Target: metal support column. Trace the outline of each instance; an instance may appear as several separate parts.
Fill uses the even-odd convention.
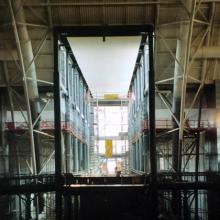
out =
[[[184,220],[189,220],[189,213],[188,200],[187,191],[184,191],[183,194],[184,194],[183,197],[183,212]]]
[[[179,169],[181,172],[181,165],[182,159],[181,159],[183,140],[184,125],[186,116],[185,115],[186,94],[186,93],[188,77],[190,69],[190,58],[191,44],[193,31],[194,19],[196,11],[196,0],[194,0],[189,3],[190,4],[191,4],[189,8],[190,8],[190,23],[189,28],[187,32],[187,45],[185,54],[185,58],[183,70],[184,70],[182,78],[181,104],[180,107],[180,118],[179,137],[179,149],[178,153],[179,161]]]
[[[84,142],[83,144],[82,142],[82,169],[85,170],[86,168],[86,152],[85,149],[86,151],[85,147],[86,147]]]
[[[217,114],[216,115],[216,119],[217,123],[216,124],[217,142],[217,146],[215,147],[213,146],[211,150],[210,150],[213,154],[210,159],[212,160],[211,163],[211,169],[214,171],[219,171],[220,169],[220,125],[219,121],[220,111],[220,80],[215,80],[215,93],[216,99],[215,97],[216,106],[216,110]]]
[[[180,35],[181,40],[177,39],[176,59],[180,62],[175,62],[174,80],[173,89],[173,105],[172,103],[173,108],[173,112],[178,121],[180,120],[180,115],[181,97],[182,77],[183,69],[183,65],[185,61],[185,56],[187,45],[187,37],[188,25],[184,24],[180,27]],[[180,163],[181,158],[179,158],[180,153],[179,138],[179,130],[178,130],[173,133],[173,137],[172,156],[173,154],[172,160],[172,164],[173,168],[176,172],[180,172],[181,168],[181,161]],[[172,128],[179,128],[179,126],[176,121],[176,120],[173,119],[173,123],[174,127]]]
[[[78,142],[78,159],[79,167],[79,171],[82,171],[82,143],[79,139]]]
[[[150,156],[150,160],[151,180],[150,187],[152,207],[151,212],[151,217],[150,219],[154,220],[158,219],[158,205],[157,184],[157,159],[156,154],[155,133],[155,91],[154,70],[154,63],[153,58],[154,60],[153,47],[154,47],[153,40],[153,34],[151,31],[148,36],[149,48],[149,70],[148,74],[149,84],[149,132],[149,140]]]
[[[180,62],[175,62],[174,82],[173,95],[173,108],[172,110],[178,122],[180,119],[180,115],[181,97],[182,77],[183,69],[183,65],[185,61],[185,56],[187,45],[187,35],[188,27],[189,25],[184,24],[180,27],[180,31],[181,39],[177,41],[176,59]],[[182,160],[181,155],[181,146],[179,142],[179,129],[173,133],[172,158],[172,165],[173,169],[177,172],[181,172],[181,164]],[[181,214],[181,195],[180,191],[174,191],[172,194],[172,208],[173,214],[179,218],[180,218]],[[173,129],[179,128],[179,126],[174,118],[173,119]]]
[[[66,172],[68,173],[72,172],[72,149],[71,151],[72,145],[71,135],[70,131],[67,131],[65,135],[65,152],[66,156],[65,154],[66,158]]]
[[[7,118],[7,112],[6,101],[6,97],[3,90],[3,92],[0,93],[0,147],[1,157],[2,155],[0,162],[0,171],[1,175],[6,176],[10,175],[10,161],[12,157],[11,156],[13,155],[10,155],[11,151],[10,150],[9,145],[7,142],[7,136],[5,128],[5,126]],[[5,202],[3,199],[2,202],[8,203],[9,206],[11,204],[7,202],[9,201],[6,198]],[[17,149],[17,145],[15,148],[15,152]],[[16,162],[17,160],[19,158],[16,158]]]
[[[138,145],[138,139],[135,143],[135,170],[138,170],[139,168],[139,158]]]
[[[198,132],[195,134],[197,139],[196,142],[197,142],[196,145],[196,150],[195,154],[196,152],[195,165],[195,182],[198,183],[199,179],[198,175],[199,169],[199,154],[200,150],[199,152],[200,146],[200,132]],[[200,128],[201,120],[202,108],[203,94],[204,96],[203,92],[203,88],[200,95],[199,105],[198,118],[198,128]],[[195,220],[199,220],[198,209],[198,204],[199,200],[198,195],[198,190],[195,190]]]
[[[14,12],[11,1],[9,0],[8,0],[8,4],[12,21],[13,29],[17,47],[20,64],[23,78],[23,83],[25,99],[27,107],[28,125],[29,129],[30,139],[31,150],[32,160],[33,174],[37,174],[36,160],[35,149],[34,138],[33,131],[32,118],[30,102],[29,103],[28,85],[26,75],[25,67],[22,50],[19,36],[16,22]]]
[[[56,214],[56,220],[62,220],[62,196],[60,190],[61,185],[62,187],[62,179],[61,181],[62,175],[62,159],[61,138],[61,110],[60,99],[61,101],[60,92],[60,76],[58,66],[58,35],[55,29],[54,31],[54,105],[55,133],[55,168],[56,188],[56,206],[55,210]]]
[[[66,165],[66,171],[67,173],[72,172],[72,141],[70,129],[69,131],[68,128],[65,134],[65,149]],[[68,98],[65,100],[66,104],[66,121],[68,124],[71,123],[70,120],[70,104],[71,106],[70,99]]]
[[[174,129],[178,128],[178,130],[174,132],[173,136],[172,157],[172,163],[173,169],[177,172],[181,172],[182,158],[183,133],[184,128],[185,110],[185,103],[187,83],[187,79],[189,71],[189,61],[191,42],[192,36],[194,15],[196,2],[186,0],[185,5],[190,13],[189,20],[189,24],[182,24],[180,27],[180,38],[177,42],[177,48],[176,53],[174,78],[173,97],[173,112],[176,118],[179,122],[179,126],[176,121],[177,120],[173,120]],[[172,208],[174,216],[179,219],[181,218],[181,203],[182,205],[181,196],[181,191],[173,191],[172,196]]]
[[[85,144],[85,170],[88,170],[88,164],[89,160],[88,153],[88,146],[89,145]]]
[[[25,209],[26,207],[25,212],[25,219],[27,220],[31,220],[32,219],[31,214],[31,198],[30,194],[27,194],[26,197],[26,205]]]
[[[149,130],[145,129],[143,135],[143,139],[144,157],[144,170],[147,174],[148,173],[150,172],[149,165],[149,136],[148,131]],[[143,68],[144,74],[143,78],[144,82],[144,89],[145,91],[146,90],[150,88],[146,88],[149,86],[148,78],[148,74],[147,76],[149,69],[148,70],[149,57],[148,48],[145,46],[144,45],[143,52]],[[149,109],[148,110],[147,104],[148,106],[148,97],[146,93],[144,91],[143,100],[144,106],[146,106],[146,107],[143,108],[144,118],[147,122],[149,117],[148,113]]]
[[[74,172],[78,172],[79,170],[79,164],[78,149],[78,140],[75,136],[74,138],[74,149],[73,147],[74,151],[74,154],[73,152],[74,158]]]

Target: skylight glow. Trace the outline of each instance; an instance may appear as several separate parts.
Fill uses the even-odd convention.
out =
[[[106,37],[104,42],[102,37],[72,37],[68,38],[70,45],[78,63],[85,78],[89,86],[93,96],[101,96],[108,93],[116,93],[123,97],[125,97],[127,94],[130,82],[133,72],[141,40],[141,36],[133,36],[131,37]]]

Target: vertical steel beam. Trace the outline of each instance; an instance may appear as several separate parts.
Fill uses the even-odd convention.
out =
[[[55,174],[58,176],[60,176],[62,172],[62,160],[61,155],[62,157],[61,146],[61,103],[60,98],[61,100],[60,91],[60,78],[58,66],[58,32],[57,34],[55,30],[54,32],[54,106],[55,130]]]
[[[185,5],[190,12],[189,17],[190,21],[189,24],[182,24],[180,27],[180,38],[177,42],[176,58],[175,67],[174,78],[173,101],[173,111],[175,116],[180,123],[178,127],[177,122],[173,120],[174,124],[174,129],[179,127],[178,131],[174,133],[173,138],[172,155],[173,155],[172,159],[172,163],[173,167],[176,172],[181,172],[182,158],[183,133],[184,129],[185,107],[186,92],[188,76],[189,72],[189,66],[190,52],[192,36],[194,20],[195,13],[196,1],[194,0],[192,1],[186,0]],[[181,191],[174,191],[172,194],[172,203],[173,213],[176,218],[181,219]]]
[[[75,136],[74,138],[74,172],[78,172],[79,170],[79,165],[78,150],[78,140]]]
[[[35,62],[33,62],[34,58],[32,46],[31,42],[26,25],[25,17],[21,0],[16,0],[18,1],[12,1],[13,3],[12,5],[14,9],[15,12],[16,10],[16,22],[21,22],[25,24],[19,25],[17,27],[17,32],[20,39],[21,45],[21,49],[23,57],[24,66],[26,73],[31,79],[28,80],[27,85],[30,102],[32,113],[32,117],[34,118],[38,113],[40,109],[39,103],[36,99],[40,98],[39,97],[37,83],[36,69]]]
[[[4,156],[0,158],[2,159],[1,160],[0,165],[1,163],[0,169],[0,173],[7,176],[8,172],[9,172],[8,168],[7,159],[10,160],[9,155],[10,157],[9,152],[6,137],[5,131],[6,113],[7,112],[6,107],[6,101],[4,92],[3,92],[1,93],[0,94],[0,140],[1,156]]]
[[[143,136],[144,154],[144,171],[147,173],[149,173],[149,138],[147,129],[145,129],[144,132]],[[149,54],[147,52],[148,47],[144,46],[143,51],[143,70],[144,72],[143,77],[144,83],[143,81],[144,86],[143,86],[145,91],[146,90],[149,85],[148,78],[147,74],[149,70],[147,69],[149,60]],[[147,122],[148,118],[148,111],[147,107],[145,108],[143,108],[144,114],[144,118]],[[144,90],[144,94],[143,101],[144,105],[147,105],[147,97]]]
[[[180,114],[180,119],[179,138],[179,147],[180,149],[178,153],[179,153],[179,158],[181,154],[181,147],[183,143],[183,138],[184,124],[185,120],[184,122],[185,114],[184,116],[185,106],[186,93],[187,83],[188,77],[190,68],[189,67],[190,54],[191,48],[191,44],[193,29],[194,21],[196,6],[196,0],[192,0],[190,8],[191,8],[190,23],[188,32],[186,52],[185,54],[184,69],[183,77],[181,97]],[[181,161],[179,162],[180,164],[180,170],[181,168]],[[178,159],[181,160],[181,158]]]
[[[72,146],[72,142],[71,135],[70,131],[67,131],[65,135],[65,149],[66,165],[66,172],[68,173],[72,172],[72,149],[71,151]]]
[[[138,170],[139,168],[139,149],[138,151],[139,148],[138,139],[135,143],[135,169]]]
[[[32,195],[28,194],[26,196],[26,202],[25,206],[26,204],[25,211],[25,219],[29,220],[32,219],[31,214],[31,196]]]
[[[156,182],[157,178],[157,168],[156,153],[155,134],[155,89],[154,74],[153,55],[153,35],[151,31],[149,34],[149,77],[148,75],[149,81],[149,130],[149,137],[150,155],[151,173],[153,182]]]
[[[83,172],[85,169],[85,145],[82,141],[81,148],[81,165]]]
[[[33,131],[32,120],[31,108],[29,100],[28,89],[28,85],[26,77],[26,73],[25,69],[24,60],[22,52],[20,40],[17,27],[14,13],[12,5],[10,0],[7,0],[8,4],[11,18],[12,20],[12,24],[15,38],[17,47],[20,64],[23,78],[23,83],[25,99],[27,107],[28,124],[30,137],[30,141],[32,158],[33,174],[37,174],[36,161],[35,148]]]
[[[56,196],[55,200],[56,204],[55,213],[56,211],[56,220],[62,220],[62,196],[60,191],[60,187],[62,186],[62,156],[61,135],[61,109],[60,82],[60,76],[58,66],[58,49],[59,51],[58,44],[58,34],[56,30],[54,30],[54,110],[55,130],[55,170],[56,190]]]
[[[12,95],[12,93],[9,81],[9,75],[7,63],[6,61],[3,61],[3,70],[4,68],[5,79],[7,87],[8,98],[10,107],[11,116],[11,120],[14,126],[15,119],[14,121],[14,105]],[[7,171],[5,171],[11,173],[14,171],[12,170],[11,169],[10,164],[11,158],[13,158],[12,160],[14,160],[15,159],[12,157],[10,157],[11,156],[11,152],[10,148],[14,148],[15,149],[16,157],[16,168],[17,170],[16,175],[20,175],[20,159],[19,152],[17,144],[14,145],[16,146],[10,146],[7,150],[6,155],[8,152],[8,158]],[[22,210],[21,203],[21,199],[20,197],[18,198],[19,202],[19,217],[21,220]],[[1,124],[4,125],[3,120],[1,120]],[[4,134],[5,133],[2,133],[2,137]],[[2,107],[4,106],[6,105],[2,105]],[[2,146],[3,148],[6,146]],[[2,113],[3,115],[3,110]]]
[[[72,98],[72,86],[73,88],[72,81],[72,66],[69,65],[69,60],[70,58],[68,53],[67,52],[66,61],[66,68],[67,84],[68,95],[65,99],[66,112],[65,115],[65,121],[69,126],[71,122],[71,118],[72,110],[71,112]],[[66,168],[66,172],[72,172],[72,166],[73,162],[72,155],[72,140],[70,128],[67,128],[67,129],[64,135],[65,135],[65,142],[64,146],[65,152]]]
[[[89,161],[88,150],[88,146],[89,145],[85,144],[85,170],[89,171],[88,170],[89,166]]]
[[[16,0],[18,1],[12,1],[12,6],[14,10],[16,13],[16,22],[22,23],[22,25],[17,25],[17,32],[20,40],[21,50],[23,58],[23,62],[25,70],[25,75],[29,77],[27,81],[27,87],[30,106],[32,118],[33,122],[36,119],[40,111],[39,95],[38,93],[37,78],[35,62],[34,61],[37,56],[37,52],[35,57],[34,58],[33,51],[31,42],[26,25],[25,16],[22,4],[23,4],[21,0]],[[40,157],[39,134],[34,133],[34,137],[35,153],[36,166],[36,170],[37,174],[39,172],[41,167],[40,162]],[[38,53],[43,45],[44,41],[45,42],[44,38],[41,45],[39,48]],[[37,123],[35,127],[39,128],[39,123]],[[45,38],[46,40],[47,35],[46,33]]]
[[[151,217],[150,219],[154,220],[158,219],[158,206],[157,185],[157,158],[156,154],[155,133],[155,90],[154,69],[154,56],[153,52],[154,50],[153,35],[152,31],[148,33],[149,53],[149,70],[148,74],[149,84],[149,103],[148,101],[149,107],[149,140],[150,156],[151,184],[151,200],[152,202]]]
[[[188,25],[183,24],[180,28],[180,33],[181,37],[180,41],[179,38],[177,41],[176,58],[179,62],[179,63],[175,62],[174,78],[173,93],[173,105],[172,103],[173,108],[172,110],[178,122],[180,120],[180,116],[181,96],[182,76],[182,71],[183,73],[182,66],[185,61],[185,52],[187,45],[187,37]],[[172,159],[172,164],[173,168],[176,172],[180,172],[179,151],[180,151],[179,142],[179,130],[178,130],[173,133]],[[176,121],[176,120],[173,119],[174,129],[179,127],[179,126]]]
[[[71,133],[69,129],[65,132],[64,137],[65,135],[65,142],[64,146],[65,150],[66,164],[66,172],[71,172],[72,170],[72,152],[71,150],[72,146]],[[65,99],[66,105],[66,121],[69,125],[71,123],[70,120],[70,108],[71,110],[70,106],[71,102],[70,104],[70,98],[66,98],[68,99]]]
[[[181,172],[181,161],[182,163],[181,154],[181,150],[183,142],[184,118],[185,103],[186,93],[187,82],[189,69],[189,61],[191,42],[192,37],[193,27],[195,12],[196,1],[186,1],[186,6],[188,10],[189,8],[190,14],[190,24],[182,24],[180,27],[180,38],[177,42],[176,59],[178,62],[175,63],[174,79],[173,100],[173,112],[176,117],[180,122],[179,131],[174,133],[173,142],[173,167],[177,172]],[[174,128],[178,127],[177,123],[174,120]]]
[[[79,171],[82,171],[83,169],[82,165],[83,161],[83,156],[82,158],[83,154],[82,149],[83,145],[81,141],[78,141],[78,155],[79,167]]]
[[[189,220],[189,213],[188,200],[187,191],[184,191],[183,194],[183,214],[184,220]]]
[[[143,171],[143,159],[142,161],[143,156],[142,143],[142,137],[141,135],[139,143],[140,145],[139,149],[140,151],[140,160],[139,158],[140,162],[139,161],[140,164],[140,171]]]
[[[200,160],[199,156],[200,150],[199,152],[200,146],[200,132],[199,132],[195,134],[197,139],[196,140],[196,150],[195,155],[196,153],[195,164],[195,182],[198,183],[199,179],[198,173],[199,171],[199,158]],[[198,109],[199,107],[198,116],[198,128],[200,128],[201,122],[202,107],[203,97],[204,93],[203,95],[203,88],[202,91],[200,95],[199,105]],[[198,194],[198,190],[195,190],[195,220],[199,220],[198,209],[198,205],[199,199]]]
[[[213,171],[219,171],[220,169],[220,124],[219,120],[220,114],[220,80],[216,79],[215,82],[215,100],[216,116],[216,135],[217,139],[216,142],[216,146],[212,146],[210,150],[211,155],[210,158],[212,160],[210,164],[210,169]]]

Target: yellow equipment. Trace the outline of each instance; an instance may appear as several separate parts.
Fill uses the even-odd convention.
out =
[[[112,140],[105,140],[105,156],[106,158],[110,158],[112,155],[112,151],[113,145],[112,147],[113,143],[112,145]]]

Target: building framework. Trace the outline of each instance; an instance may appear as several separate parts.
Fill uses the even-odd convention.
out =
[[[219,5],[219,1],[173,1],[105,2],[83,3],[47,1],[43,2],[21,1],[8,1],[2,3],[1,8],[9,13],[4,17],[3,28],[12,32],[15,50],[6,44],[1,69],[5,82],[5,89],[1,89],[1,173],[0,205],[6,219],[41,219],[43,214],[49,219],[73,218],[78,220],[77,212],[80,202],[80,195],[107,191],[140,192],[147,195],[144,201],[152,219],[157,219],[159,215],[167,219],[219,219],[220,214],[218,210],[219,198],[219,125],[205,115],[213,115],[213,109],[219,110],[219,80],[217,80],[219,54],[217,41],[213,40],[213,35],[217,33],[215,19]],[[66,40],[67,35],[90,36],[126,35],[132,35],[143,31],[143,39],[134,71],[129,93],[129,111],[130,175],[133,177],[107,178],[78,177],[78,175],[88,175],[93,151],[92,105],[89,101],[91,95],[87,84]],[[64,27],[69,21],[60,15],[62,22],[56,19],[54,14],[59,14],[59,7],[79,9],[76,14],[80,14],[85,8],[94,6],[102,12],[102,26],[85,27],[70,23],[70,27]],[[137,7],[145,10],[143,24],[155,23],[155,28],[142,31],[143,25],[108,26],[112,21],[108,19],[108,11],[112,7],[125,7],[125,23],[129,23],[131,9]],[[181,19],[174,22],[171,18],[164,21],[160,20],[167,8],[176,8],[181,11]],[[46,76],[41,68],[42,61],[47,67],[46,72],[54,73],[54,79]],[[30,10],[37,21],[25,20],[26,10]],[[210,72],[213,72],[215,83],[207,86],[210,79]],[[160,109],[166,110],[166,118],[160,118]],[[150,20],[151,11],[158,15],[155,20]],[[152,204],[147,204],[146,198],[152,199]],[[176,32],[177,37],[170,36],[172,31]],[[47,57],[54,58],[53,64]],[[52,29],[62,23],[62,27],[58,28]],[[160,65],[162,58],[167,61]],[[45,10],[48,17],[43,16]],[[155,10],[148,10],[153,6]]]

